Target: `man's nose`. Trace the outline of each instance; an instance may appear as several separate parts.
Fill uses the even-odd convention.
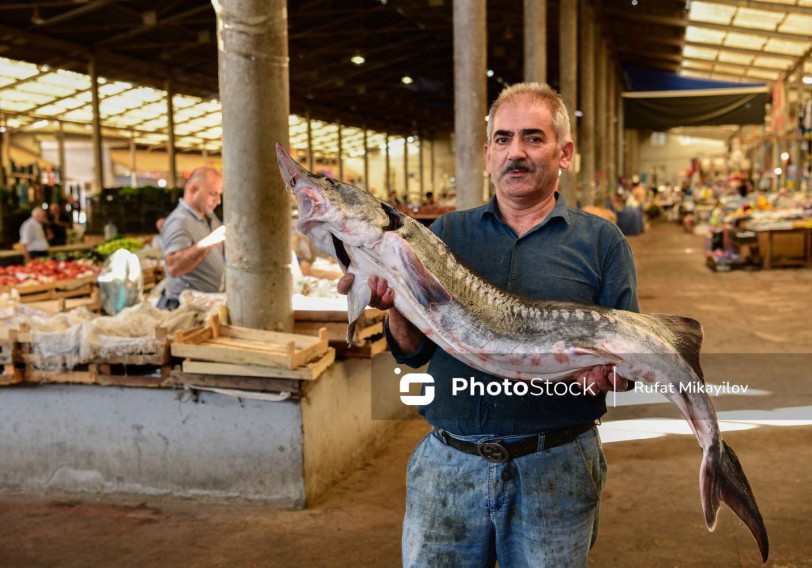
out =
[[[524,141],[519,137],[514,137],[511,141],[508,150],[508,159],[513,160],[525,158],[527,154],[526,153],[524,145]]]

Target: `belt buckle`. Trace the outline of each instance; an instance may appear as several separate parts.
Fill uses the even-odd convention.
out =
[[[479,442],[476,447],[478,454],[486,460],[492,463],[506,463],[510,458],[507,448],[498,442]]]

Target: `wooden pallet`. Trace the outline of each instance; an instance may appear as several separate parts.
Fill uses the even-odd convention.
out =
[[[54,314],[72,310],[80,307],[84,307],[91,311],[99,311],[101,307],[100,296],[98,288],[94,286],[89,296],[66,298],[61,298],[50,300],[41,300],[28,303],[31,307]]]
[[[11,364],[5,364],[3,367],[3,371],[0,375],[0,386],[7,386],[17,384],[24,382],[24,371]]]
[[[72,298],[82,296],[90,296],[96,285],[97,276],[93,275],[82,278],[66,280],[58,280],[50,283],[26,285],[18,285],[13,287],[5,286],[0,288],[0,293],[9,292],[13,289],[19,294],[21,302],[26,303],[65,298]]]
[[[171,354],[176,357],[187,358],[204,361],[242,365],[255,365],[267,367],[282,367],[288,369],[295,369],[303,366],[314,359],[322,356],[329,350],[329,346],[326,329],[319,333],[318,337],[252,329],[220,324],[216,316],[210,326],[187,332],[178,331],[171,346]]]
[[[171,367],[148,365],[144,366],[132,365],[114,365],[106,364],[93,364],[78,366],[72,370],[50,371],[46,370],[26,369],[24,373],[24,382],[29,383],[85,384],[92,385],[159,388],[164,382],[171,372]]]
[[[200,387],[277,393],[290,392],[293,399],[301,398],[301,394],[303,382],[281,378],[264,378],[227,375],[188,373],[178,370],[173,370],[169,377],[163,381],[162,386],[172,388],[191,388]]]
[[[355,344],[347,346],[345,341],[342,345],[336,344],[336,349],[337,355],[342,357],[365,358],[371,358],[387,350],[388,346],[385,336],[376,336],[378,337],[365,340],[361,345]]]
[[[242,385],[246,382],[238,379],[245,378],[252,379],[247,383],[260,384],[267,379],[289,379],[311,381],[316,379],[335,361],[336,351],[331,347],[322,356],[296,369],[243,364],[224,363],[207,361],[185,360],[182,367],[183,374],[214,376],[233,379]],[[221,381],[217,386],[228,388],[245,388],[247,387]]]

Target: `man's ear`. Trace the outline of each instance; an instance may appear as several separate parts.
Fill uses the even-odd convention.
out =
[[[568,168],[571,164],[573,160],[574,152],[574,145],[571,140],[566,142],[564,146],[561,150],[561,156],[559,164],[560,168],[564,169]]]

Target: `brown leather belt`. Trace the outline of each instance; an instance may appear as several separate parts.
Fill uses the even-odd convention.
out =
[[[578,436],[590,430],[595,427],[595,421],[574,426],[570,428],[555,430],[543,434],[531,436],[518,441],[506,444],[500,439],[478,442],[471,442],[457,439],[444,430],[434,428],[433,433],[447,445],[460,451],[473,455],[477,455],[492,463],[503,463],[527,455],[559,446],[572,441]]]

